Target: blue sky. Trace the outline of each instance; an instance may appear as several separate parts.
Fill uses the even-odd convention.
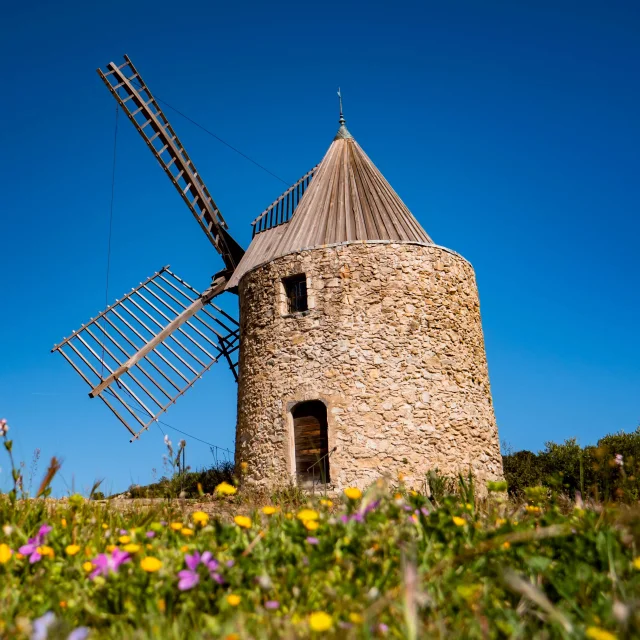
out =
[[[122,490],[133,482],[146,482],[162,470],[163,436],[156,428],[134,444],[101,402],[89,400],[86,386],[50,347],[104,307],[115,104],[94,70],[129,53],[153,92],[291,183],[322,158],[337,128],[336,88],[341,85],[349,129],[437,243],[461,252],[476,268],[492,387],[501,439],[516,449],[540,449],[546,441],[576,436],[584,445],[611,431],[635,429],[640,419],[639,261],[640,161],[640,4],[613,2],[248,3],[194,2],[179,10],[174,3],[156,2],[36,3],[6,5],[0,27],[0,60],[2,83],[0,153],[0,414],[9,420],[18,458],[29,462],[34,448],[65,459],[55,491],[83,490],[101,476],[108,491]],[[109,298],[111,302],[165,264],[200,289],[222,263],[130,123],[121,117],[119,128]],[[250,239],[250,222],[285,186],[169,110],[168,115],[237,238],[245,247]],[[202,380],[164,417],[166,422],[205,440],[231,449],[235,430],[235,382],[221,365]],[[198,468],[213,461],[208,447],[188,438],[187,462]],[[7,486],[7,464],[1,460],[0,487]]]

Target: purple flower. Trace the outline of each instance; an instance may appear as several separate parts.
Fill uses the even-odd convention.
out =
[[[147,531],[145,535],[146,535],[147,538],[154,538],[156,534],[155,533],[154,531]]]
[[[33,621],[31,640],[46,640],[48,635],[48,630],[55,622],[55,614],[50,611]]]
[[[188,570],[181,570],[178,574],[179,579],[178,588],[180,591],[184,591],[189,590],[196,586],[199,582],[199,574],[194,570]]]
[[[85,627],[78,627],[71,632],[66,640],[86,640],[90,632],[89,628]]]
[[[220,585],[223,585],[225,582],[221,575],[213,571],[210,575],[213,580]]]
[[[425,507],[421,507],[420,512],[426,517],[428,517],[430,514],[429,510]]]
[[[347,524],[349,520],[349,516],[343,514],[340,518],[343,524]]]
[[[269,600],[264,603],[264,607],[269,610],[275,610],[279,608],[279,602],[274,600]]]
[[[229,568],[231,568],[233,567],[235,563],[234,560],[230,559],[231,560],[226,561],[225,565]]]
[[[404,505],[403,507],[404,511],[409,512],[413,510],[413,508],[409,505]]]
[[[319,542],[319,541],[316,537],[312,537],[310,536],[306,538],[306,542],[309,544],[313,545],[317,545]]]
[[[383,623],[379,623],[377,627],[377,629],[381,634],[385,635],[388,631],[389,627],[385,624]]]
[[[29,562],[32,564],[38,562],[42,557],[37,548],[44,544],[44,542],[47,535],[52,531],[52,527],[46,524],[42,524],[39,530],[35,537],[28,539],[28,543],[19,548],[19,553],[25,556],[29,556]]]
[[[624,466],[623,455],[621,454],[616,454],[615,457],[615,463],[619,466],[621,467]]]
[[[92,560],[92,562],[96,568],[88,577],[92,580],[99,575],[108,576],[110,572],[116,573],[121,565],[130,559],[130,555],[118,548],[115,548],[112,552],[110,556],[106,554],[102,553]]]
[[[373,501],[366,506],[362,512],[364,516],[365,515],[366,515],[377,508],[378,507],[380,503],[380,499],[378,499]]]
[[[118,534],[122,536],[127,535],[127,530],[123,529],[120,529]]]

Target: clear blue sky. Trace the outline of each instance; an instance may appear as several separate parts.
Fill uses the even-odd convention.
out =
[[[1,100],[0,167],[0,414],[10,421],[18,457],[28,462],[34,448],[65,458],[56,491],[87,488],[95,477],[106,477],[105,488],[114,491],[152,478],[152,468],[162,469],[162,434],[153,429],[134,445],[101,402],[87,399],[88,388],[50,347],[104,307],[107,242],[115,104],[94,70],[128,52],[155,93],[292,183],[321,159],[337,128],[336,87],[342,86],[349,129],[437,243],[455,249],[471,261],[477,272],[490,374],[501,439],[517,448],[540,449],[545,441],[577,436],[584,445],[611,431],[635,429],[640,419],[640,303],[638,238],[640,234],[640,5],[636,2],[370,2],[278,3],[155,2],[35,2],[5,4],[0,29]],[[221,262],[130,123],[120,118],[109,300],[113,300],[166,263],[196,287],[204,288]],[[251,221],[285,186],[172,112],[167,113],[239,241],[248,245]],[[235,428],[235,383],[221,364],[166,414],[166,422],[218,445],[232,448]],[[188,438],[188,462],[197,468],[213,461],[208,448]],[[1,460],[0,487],[6,487],[7,464]]]

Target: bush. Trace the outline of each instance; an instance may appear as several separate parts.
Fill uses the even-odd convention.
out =
[[[512,495],[521,496],[526,487],[542,485],[575,498],[577,494],[597,500],[635,502],[640,496],[640,427],[631,433],[620,432],[603,437],[593,446],[580,447],[575,438],[566,440],[563,444],[545,443],[545,449],[535,454],[529,451],[507,452],[503,459],[505,477]]]

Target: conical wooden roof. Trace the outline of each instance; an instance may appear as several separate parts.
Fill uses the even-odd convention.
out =
[[[260,264],[296,251],[352,241],[370,241],[374,240],[409,241],[432,244],[431,239],[377,168],[341,122],[340,129],[315,173],[291,219],[285,224],[257,233],[226,288],[235,287],[245,273]]]

